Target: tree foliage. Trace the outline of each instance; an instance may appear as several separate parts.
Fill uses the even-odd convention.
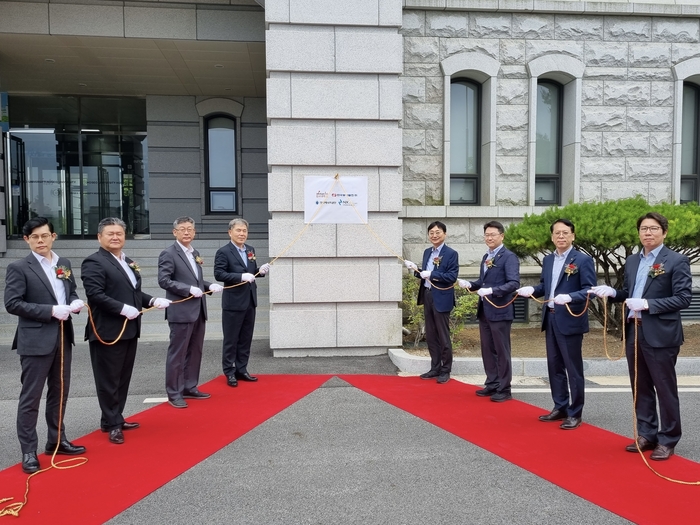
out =
[[[504,244],[522,259],[529,258],[541,266],[543,257],[555,249],[551,241],[550,225],[559,218],[569,219],[575,226],[575,237],[574,246],[594,259],[597,271],[605,284],[620,289],[623,283],[625,262],[628,256],[637,251],[640,244],[636,224],[639,217],[651,211],[662,213],[669,221],[669,228],[665,243],[669,248],[688,256],[692,264],[700,259],[700,206],[694,203],[678,205],[666,203],[651,206],[641,196],[616,201],[570,204],[563,207],[553,207],[546,209],[540,215],[526,215],[521,223],[511,225],[506,232]],[[617,331],[621,328],[620,306],[616,305],[608,319],[608,326]],[[590,311],[602,325],[604,315],[601,301],[591,300]]]

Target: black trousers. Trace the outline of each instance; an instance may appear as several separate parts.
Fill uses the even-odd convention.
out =
[[[247,373],[247,366],[250,354],[255,322],[256,308],[252,305],[245,311],[222,310],[222,325],[224,337],[222,351],[222,366],[224,375],[229,376],[236,374],[243,374]]]
[[[486,375],[485,388],[501,393],[511,393],[512,370],[511,355],[511,337],[510,339],[512,320],[492,321],[488,320],[482,315],[479,319],[479,326],[482,358]]]
[[[123,412],[126,402],[134,364],[138,340],[136,337],[128,340],[121,340],[110,346],[103,345],[97,341],[89,341],[90,353],[98,400],[102,413],[100,426],[103,431],[110,431],[121,427],[124,423]]]
[[[70,387],[71,366],[72,358],[72,347],[66,336],[64,340],[63,373],[63,395],[61,399],[61,355],[60,346],[48,355],[38,356],[20,355],[21,370],[21,381],[22,387],[20,393],[17,414],[17,432],[22,454],[37,451],[38,447],[38,439],[36,428],[41,399],[45,383],[47,388],[45,415],[48,429],[47,436],[47,443],[52,445],[65,439],[65,426],[62,420],[59,434],[59,410],[62,402],[63,411],[61,419],[65,419],[65,410]]]
[[[674,448],[682,436],[681,427],[680,408],[675,367],[680,346],[668,347],[652,347],[645,341],[643,324],[637,325],[637,360],[635,374],[634,324],[628,323],[626,329],[626,352],[632,389],[636,391],[636,402],[635,411],[637,419],[637,433],[650,441]],[[658,398],[658,418],[657,415],[657,396]]]
[[[436,372],[441,375],[450,373],[452,368],[453,354],[450,336],[449,322],[450,312],[440,312],[436,311],[433,303],[432,293],[427,289],[424,296],[424,310],[426,337],[428,348],[431,358],[431,371]]]
[[[582,348],[583,334],[563,335],[557,326],[555,313],[549,312],[546,329],[546,348],[548,372],[551,392],[555,408],[566,411],[569,417],[581,418],[585,399],[585,383],[583,369]],[[571,398],[569,394],[569,387],[571,391]]]

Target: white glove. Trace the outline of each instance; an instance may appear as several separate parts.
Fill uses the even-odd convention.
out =
[[[241,276],[241,281],[251,283],[255,281],[255,277],[253,274],[249,273],[243,273]]]
[[[224,287],[221,285],[216,283],[212,283],[209,287],[209,291],[211,291],[213,293],[220,293],[223,291]]]
[[[492,288],[480,288],[477,292],[477,293],[480,297],[484,297],[492,294],[493,292]]]
[[[72,301],[69,306],[72,313],[78,313],[84,306],[85,308],[85,304],[82,300],[78,299],[73,301]]]
[[[534,287],[530,286],[526,286],[518,289],[516,291],[517,294],[523,297],[531,297],[534,292]]]
[[[461,279],[458,279],[458,284],[461,288],[470,289],[471,289],[471,284],[469,281]]]
[[[264,263],[259,269],[259,273],[264,276],[265,275],[269,272],[270,268],[270,264],[268,263]]]
[[[126,318],[130,320],[136,319],[140,314],[139,310],[136,308],[130,305],[124,304],[124,307],[122,308],[121,315],[125,316]]]
[[[553,300],[555,304],[562,305],[569,303],[572,301],[570,295],[566,294],[560,294],[556,296],[555,296]]]
[[[599,297],[603,298],[604,297],[616,297],[616,290],[610,286],[604,285],[598,285],[600,286],[595,286],[590,289],[589,292],[594,294]]]
[[[420,272],[420,277],[423,279],[429,279],[431,274],[431,271],[425,270]]]
[[[195,298],[199,298],[203,295],[203,291],[199,288],[194,286],[191,286],[190,289],[190,295],[194,296]]]
[[[170,305],[172,301],[164,298],[155,298],[152,304],[158,309],[164,309],[166,308]],[[198,289],[200,293],[200,297],[202,293],[202,292]]]
[[[404,263],[407,269],[415,271],[418,271],[418,268],[416,264],[408,260],[405,260]]]
[[[52,317],[57,319],[63,321],[67,320],[70,316],[71,310],[70,306],[66,305],[54,305],[52,308]]]
[[[628,308],[632,311],[639,311],[648,309],[648,304],[646,300],[642,298],[629,298],[625,301]]]

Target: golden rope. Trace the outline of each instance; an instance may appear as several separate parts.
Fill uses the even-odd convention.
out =
[[[59,404],[58,433],[56,446],[51,457],[51,465],[45,468],[31,474],[26,478],[24,497],[23,501],[11,503],[0,510],[0,517],[9,515],[18,517],[21,510],[27,504],[31,478],[37,475],[52,469],[64,470],[78,467],[83,465],[88,462],[88,458],[80,456],[70,458],[56,462],[55,457],[61,442],[61,433],[63,418],[64,369],[64,323],[61,319],[60,324],[60,397]],[[11,501],[13,497],[0,499],[0,503]],[[73,463],[69,465],[63,465],[67,463]]]

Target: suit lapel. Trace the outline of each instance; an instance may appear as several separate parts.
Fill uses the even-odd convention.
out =
[[[120,273],[132,288],[134,287],[131,280],[122,266],[117,260],[115,256],[110,252],[101,248],[100,249],[101,253],[110,264],[116,268],[119,273]],[[137,282],[137,288],[140,279],[139,272],[133,272]],[[126,257],[127,264],[134,262]]]
[[[61,280],[64,286],[66,303],[70,305],[70,279],[75,277],[70,277],[72,278],[63,279]],[[67,264],[63,263],[62,265],[62,261],[63,259],[59,257],[57,264],[59,266],[66,266],[67,268]]]
[[[176,252],[185,265],[189,270],[195,277],[198,281],[198,276],[194,274],[194,269],[193,271],[192,266],[187,256],[184,252],[181,246],[177,243],[175,243],[175,248]],[[193,252],[193,257],[194,255],[197,252]]]
[[[39,262],[33,254],[31,254],[24,260],[26,260],[30,268],[45,286],[53,298],[57,302],[55,291]]]
[[[652,264],[662,264],[665,266],[668,252],[665,246],[659,253],[655,259]],[[647,291],[651,284],[653,280],[652,276],[647,275],[643,292],[642,296],[646,295]],[[636,259],[639,261],[639,258]],[[635,273],[636,276],[636,270]]]

